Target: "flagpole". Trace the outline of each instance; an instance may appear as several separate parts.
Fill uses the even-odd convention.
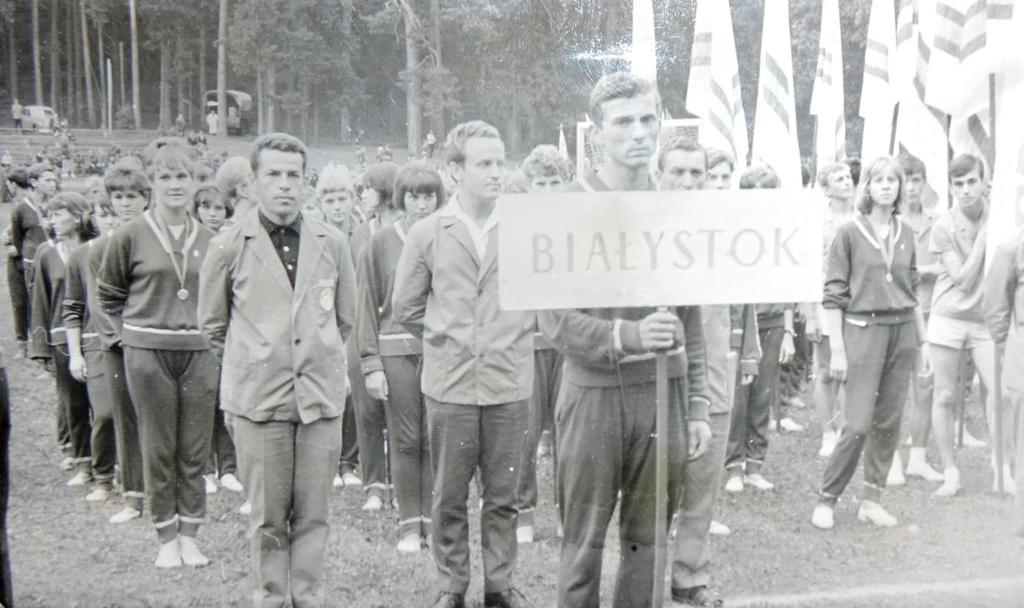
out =
[[[668,401],[669,397],[668,384],[668,357],[666,351],[659,351],[656,356],[656,482],[655,494],[656,500],[655,525],[655,560],[652,585],[652,608],[662,608],[664,599],[664,579],[667,557],[667,548],[668,494],[667,487],[668,465]]]
[[[1003,459],[1002,404],[1002,366],[1001,355],[998,345],[994,345],[995,356],[994,401],[994,409],[995,456],[997,491],[1001,496],[1004,491]],[[989,74],[989,103],[990,125],[990,142],[993,161],[995,165],[996,136],[996,74]],[[990,177],[994,171],[994,167],[989,167]]]

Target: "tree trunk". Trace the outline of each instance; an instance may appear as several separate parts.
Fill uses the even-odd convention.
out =
[[[159,92],[159,129],[167,131],[170,125],[170,120],[169,116],[170,110],[170,87],[168,82],[171,68],[170,63],[170,44],[166,40],[161,42],[159,47],[160,57]]]
[[[31,6],[32,48],[33,56],[35,104],[41,105],[45,103],[43,92],[43,88],[41,64],[41,56],[39,26],[39,0],[32,0]]]
[[[105,53],[103,37],[103,25],[102,21],[97,20],[96,24],[97,28],[97,56],[98,74],[97,88],[99,103],[99,110],[104,128],[110,128],[106,123],[107,114],[106,111],[107,104],[106,95],[106,68]]]
[[[11,23],[7,23],[8,52],[11,101],[12,105],[14,100],[18,98],[18,85],[17,60],[16,56],[17,52],[17,46],[15,36],[15,29]]]
[[[118,48],[119,70],[119,76],[120,102],[119,111],[126,106],[125,72],[124,69],[124,48],[123,41],[118,41]]]
[[[217,77],[218,128],[218,136],[227,138],[227,60],[226,53],[228,10],[228,0],[219,0],[218,36]]]
[[[262,135],[265,131],[265,99],[264,94],[263,71],[262,69],[256,69],[257,81],[257,88],[256,92],[257,96],[257,135]]]
[[[503,135],[506,146],[510,157],[518,155],[519,142],[518,121],[518,100],[514,92],[511,96],[511,107],[506,119],[506,123]]]
[[[417,68],[419,63],[418,52],[415,41],[415,16],[412,5],[405,3],[404,8],[407,83],[406,100],[407,140],[407,152],[412,158],[416,157],[421,137],[421,118],[422,103],[420,97],[420,86]]]
[[[317,145],[319,142],[319,104],[317,98],[317,91],[314,85],[311,97],[312,109],[312,141],[313,145]]]
[[[86,103],[88,115],[88,125],[95,128],[96,122],[96,106],[93,88],[93,79],[90,55],[89,32],[84,0],[80,0],[79,4],[81,24],[83,65],[86,90]]]
[[[442,56],[441,23],[441,15],[440,0],[430,0],[430,38],[435,60],[435,69],[439,70],[443,67]],[[443,105],[443,101],[436,92],[438,87],[434,87],[435,92],[432,96],[431,103],[431,129],[436,138],[444,138],[446,133],[445,118],[445,111]]]
[[[51,0],[50,9],[50,37],[49,42],[50,46],[49,50],[50,72],[50,106],[57,112],[59,112],[60,102],[60,50],[58,30],[59,5],[57,0]]]
[[[174,70],[176,102],[177,111],[173,120],[176,125],[178,115],[182,116],[183,122],[186,110],[187,98],[185,95],[185,83],[184,56],[185,52],[183,42],[183,32],[179,32],[176,38],[174,60]]]
[[[206,108],[206,98],[207,82],[206,75],[206,28],[204,24],[200,24],[200,33],[198,67],[198,99],[197,112],[192,112],[193,118],[198,113],[199,124],[201,124],[205,116]]]
[[[276,84],[276,67],[272,64],[268,69],[267,88],[267,98],[265,103],[267,112],[267,116],[265,124],[268,133],[275,131],[275,106]]]
[[[341,141],[344,143],[350,141],[352,132],[351,123],[352,108],[350,106],[352,101],[346,101],[344,105],[340,108],[339,124]],[[352,0],[342,0],[341,29],[340,34],[344,40],[352,40],[352,17],[353,11]],[[347,53],[350,64],[352,61],[352,54],[350,49]],[[351,100],[353,96],[349,94],[348,99]]]
[[[73,5],[66,10],[65,33],[65,40],[66,76],[65,112],[71,123],[78,124],[80,106],[77,102],[76,94],[77,90],[77,64],[75,51],[78,47],[75,41],[77,19],[75,18]]]
[[[139,48],[137,18],[136,0],[130,0],[130,6],[131,67],[132,85],[132,102],[134,123],[136,129],[141,129],[141,122],[139,63]]]
[[[78,125],[84,125],[87,119],[85,114],[83,85],[82,78],[83,64],[82,43],[81,20],[73,3],[69,5],[69,12],[72,16],[73,43],[74,60],[69,62],[75,66],[74,72],[74,93],[75,97],[74,102],[75,107],[76,121]]]

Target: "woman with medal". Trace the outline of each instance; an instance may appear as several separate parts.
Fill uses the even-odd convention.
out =
[[[161,568],[207,565],[208,561],[194,540],[205,515],[206,496],[203,476],[210,445],[219,369],[197,324],[198,272],[214,233],[189,216],[196,186],[192,163],[181,146],[167,145],[156,149],[145,168],[152,185],[152,206],[142,216],[121,227],[111,239],[99,273],[97,285],[99,303],[106,313],[119,318],[129,394],[139,411],[146,493],[161,546],[155,564]]]
[[[854,474],[863,452],[864,458],[864,483],[857,518],[882,527],[895,527],[898,520],[881,506],[880,499],[898,439],[902,408],[917,362],[922,374],[930,370],[924,320],[915,294],[919,283],[913,230],[898,218],[905,175],[896,159],[884,156],[871,163],[864,172],[854,218],[837,229],[829,254],[825,279],[823,305],[830,332],[831,361],[830,372],[835,381],[845,382],[846,414],[835,449],[826,468],[811,523],[822,530],[834,527],[834,506]]]

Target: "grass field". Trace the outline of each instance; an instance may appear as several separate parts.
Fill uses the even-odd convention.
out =
[[[741,606],[1024,606],[1024,551],[1010,532],[1011,502],[988,491],[991,483],[986,450],[961,450],[964,493],[951,501],[930,497],[933,486],[917,480],[886,494],[886,503],[900,519],[899,527],[886,531],[856,523],[853,491],[839,504],[836,529],[826,534],[810,526],[809,519],[824,462],[815,456],[818,445],[813,430],[799,435],[773,435],[764,474],[778,485],[774,492],[723,496],[719,518],[733,528],[732,536],[714,538],[715,590]],[[208,500],[208,522],[200,532],[200,543],[212,560],[210,567],[163,572],[152,566],[157,546],[155,533],[145,518],[120,527],[107,524],[107,517],[121,507],[116,501],[92,505],[84,501],[85,490],[65,487],[68,474],[56,468],[60,458],[53,434],[53,381],[31,362],[16,359],[5,285],[0,308],[0,335],[8,363],[13,404],[9,530],[17,607],[65,607],[250,606],[250,580],[244,518],[236,512],[242,498],[223,490]],[[428,606],[434,595],[434,571],[429,553],[404,558],[395,552],[397,513],[388,511],[370,515],[362,512],[363,493],[350,489],[332,494],[331,534],[327,562],[328,606],[343,608],[395,608]],[[516,582],[538,608],[554,607],[559,546],[553,509],[550,461],[541,463],[541,499],[537,543],[520,548]],[[618,552],[615,527],[609,534],[603,577],[604,596],[609,598]],[[472,597],[475,607],[481,598],[478,545],[474,544]],[[982,435],[977,403],[972,404],[971,429]],[[797,420],[811,424],[811,410],[794,410]],[[477,509],[471,510],[473,537],[478,539]],[[9,207],[0,208],[0,224],[6,225]]]

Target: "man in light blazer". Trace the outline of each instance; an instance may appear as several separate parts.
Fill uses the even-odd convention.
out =
[[[433,608],[463,608],[470,576],[467,504],[469,482],[478,468],[483,488],[481,522],[485,608],[521,608],[530,604],[511,584],[516,557],[516,489],[534,374],[533,351],[534,313],[499,310],[495,201],[502,192],[505,149],[497,129],[483,122],[471,121],[453,127],[446,143],[450,169],[458,185],[447,206],[410,228],[397,266],[393,299],[394,318],[411,333],[423,339],[422,391],[426,399],[434,483],[432,547],[441,589]]]
[[[254,142],[250,158],[255,177],[253,188],[259,211],[242,216],[234,226],[214,239],[201,271],[199,317],[203,332],[222,363],[221,404],[233,429],[243,482],[252,506],[250,525],[252,559],[256,579],[255,606],[262,608],[290,605],[299,608],[323,606],[322,575],[328,531],[328,497],[341,447],[339,395],[346,393],[345,341],[353,327],[355,312],[355,278],[346,237],[333,228],[300,214],[307,154],[305,146],[292,136],[276,133],[262,136]]]

